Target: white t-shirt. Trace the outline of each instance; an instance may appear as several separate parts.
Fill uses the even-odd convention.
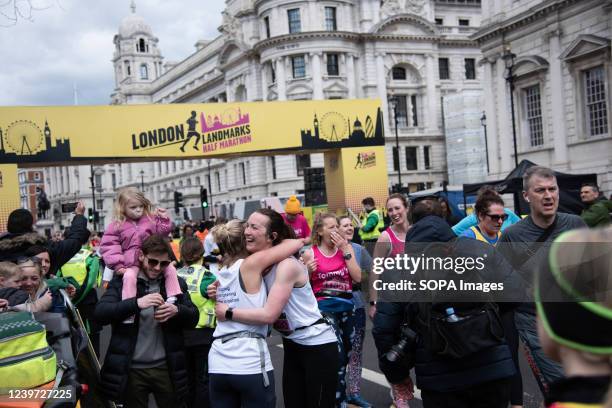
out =
[[[219,337],[230,334],[245,331],[261,334],[265,339],[250,338],[235,338],[224,343],[219,339],[213,341],[208,359],[209,365],[209,373],[224,374],[237,374],[244,375],[261,373],[260,349],[258,343],[262,341],[265,355],[265,371],[273,370],[268,348],[265,340],[268,330],[268,325],[251,325],[235,321],[218,321],[213,337]],[[255,294],[246,294],[240,286],[239,271],[243,260],[239,260],[229,267],[224,267],[217,272],[217,277],[220,283],[217,292],[217,301],[226,304],[234,308],[259,308],[264,306],[267,294],[263,279],[259,292]]]
[[[301,287],[294,287],[288,301],[283,310],[282,318],[283,328],[287,328],[294,331],[285,337],[299,344],[309,346],[337,342],[337,338],[333,329],[329,324],[323,323],[312,325],[322,318],[318,305],[310,284],[306,267],[293,257],[289,259],[298,264],[301,268],[306,278],[306,284]],[[276,277],[277,265],[276,263],[270,272],[264,277],[264,281],[269,292],[273,285]],[[306,327],[296,331],[295,329],[301,327]],[[276,324],[281,323],[277,320]]]

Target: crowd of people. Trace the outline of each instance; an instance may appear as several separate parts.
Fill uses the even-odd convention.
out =
[[[103,398],[131,407],[146,407],[151,393],[160,407],[276,407],[275,376],[266,339],[272,328],[282,336],[283,351],[282,398],[286,407],[372,407],[361,392],[361,370],[368,315],[371,319],[380,368],[390,385],[395,408],[409,407],[418,386],[424,407],[523,407],[523,379],[518,368],[521,343],[548,408],[612,406],[608,391],[612,369],[612,312],[609,251],[595,252],[590,243],[612,243],[609,202],[601,199],[596,185],[585,185],[580,193],[586,208],[580,216],[558,212],[559,190],[553,170],[533,166],[523,178],[524,197],[531,210],[523,219],[506,207],[503,199],[493,188],[482,188],[471,215],[459,220],[447,199],[427,196],[412,204],[403,194],[391,194],[384,203],[385,217],[371,197],[364,198],[362,216],[316,213],[311,228],[295,195],[287,201],[283,215],[271,209],[258,209],[245,220],[216,220],[184,225],[178,237],[164,208],[153,209],[151,202],[136,188],[121,189],[117,196],[114,220],[103,233],[90,237],[82,204],[78,205],[71,226],[59,237],[49,240],[33,232],[31,213],[19,209],[10,214],[6,234],[0,237],[0,309],[65,312],[59,289],[78,299],[84,318],[91,323],[90,336],[99,354],[99,332],[104,325],[111,325],[110,343],[101,370],[99,391]],[[374,287],[373,259],[403,256],[415,242],[425,249],[432,243],[453,243],[460,252],[485,251],[499,274],[531,294],[529,302],[398,302],[381,299]],[[87,256],[99,253],[104,292],[99,301],[95,290],[83,295],[65,265],[80,255],[84,245],[89,245]],[[581,250],[592,255],[587,262],[558,248],[560,240],[581,244]],[[544,302],[542,292],[552,285],[570,299],[562,303]],[[596,297],[586,302],[580,291],[593,282],[599,285]],[[589,279],[562,279],[583,274]]]

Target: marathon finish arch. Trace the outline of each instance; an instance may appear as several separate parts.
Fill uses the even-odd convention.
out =
[[[99,106],[0,107],[0,225],[4,226],[7,214],[20,206],[16,166],[26,167],[143,161],[214,158],[227,158],[239,156],[324,152],[327,196],[330,210],[337,211],[348,208],[358,211],[362,197],[371,196],[380,203],[387,197],[387,168],[385,156],[383,119],[379,99],[276,102],[253,102],[197,104],[167,104]]]

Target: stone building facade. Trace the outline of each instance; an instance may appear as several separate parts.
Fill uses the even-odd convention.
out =
[[[514,105],[518,158],[530,160],[538,164],[573,173],[597,173],[599,184],[608,194],[612,189],[612,114],[610,85],[612,80],[612,0],[492,0],[483,3],[482,26],[472,38],[478,41],[484,56],[480,63],[484,71],[485,102],[488,126],[488,143],[492,177],[504,177],[514,166],[510,90],[506,80],[508,73],[503,56],[509,51],[516,55],[512,69],[514,81]]]
[[[113,59],[116,87],[111,97],[113,104],[176,103],[199,103],[347,98],[380,98],[385,114],[386,144],[390,186],[397,183],[399,166],[403,184],[413,190],[437,186],[447,179],[446,150],[444,136],[442,97],[466,91],[482,91],[483,70],[476,64],[482,57],[476,43],[469,38],[481,24],[481,0],[327,0],[323,1],[251,0],[227,0],[218,37],[209,41],[197,41],[195,52],[178,63],[164,62],[154,31],[134,11],[123,20],[114,41],[116,47]],[[174,191],[182,191],[186,207],[198,206],[200,185],[207,187],[217,213],[231,216],[230,204],[238,201],[293,194],[303,192],[303,168],[323,166],[322,154],[218,159],[202,159],[106,165],[101,167],[102,195],[113,192],[115,187],[144,184],[145,191],[155,204],[172,208]],[[388,102],[390,96],[395,96],[397,103],[399,153],[395,148],[394,118]]]

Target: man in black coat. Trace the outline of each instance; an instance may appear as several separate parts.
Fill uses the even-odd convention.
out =
[[[188,377],[183,334],[183,330],[194,328],[199,320],[199,311],[191,301],[185,281],[179,278],[182,293],[174,299],[166,296],[165,283],[163,271],[170,263],[171,248],[161,236],[151,236],[144,241],[141,247],[142,253],[139,258],[141,267],[138,277],[136,298],[122,300],[123,280],[115,276],[95,309],[95,318],[103,324],[112,324],[112,334],[101,375],[102,392],[111,400],[124,403],[126,408],[147,406],[149,393],[153,394],[159,407],[172,407],[177,408],[183,406],[188,392]],[[130,316],[135,316],[135,320],[129,324]]]
[[[9,216],[7,223],[7,231],[4,235],[0,236],[0,260],[15,262],[19,257],[26,256],[26,252],[31,246],[38,245],[45,246],[48,250],[51,264],[49,270],[49,274],[55,275],[60,267],[70,260],[80,250],[83,245],[87,243],[90,233],[87,227],[87,219],[84,215],[85,211],[85,207],[80,201],[75,210],[75,215],[68,232],[63,241],[49,241],[43,236],[33,231],[33,218],[31,213],[26,209],[18,209],[13,211]]]
[[[509,396],[510,376],[514,375],[514,366],[509,349],[503,340],[477,353],[458,358],[441,356],[432,351],[427,339],[431,328],[425,329],[421,323],[426,303],[406,302],[379,302],[372,332],[378,352],[379,365],[394,390],[394,402],[397,407],[407,407],[410,394],[406,389],[411,387],[410,370],[414,366],[418,386],[421,390],[424,408],[438,408],[456,406],[480,406],[489,408],[506,407]],[[453,241],[447,248],[455,248],[455,255],[475,256],[484,254],[488,258],[486,271],[496,273],[486,277],[487,280],[511,284],[513,294],[522,289],[521,283],[514,279],[511,268],[500,255],[496,255],[493,248],[474,240],[465,239],[457,241],[452,230],[442,217],[437,200],[425,199],[414,205],[412,213],[413,225],[405,238],[407,254],[424,252],[428,254],[429,243],[445,243]],[[393,361],[389,360],[388,353],[395,345],[399,345],[403,335],[407,341],[403,354]],[[472,308],[474,303],[455,304],[457,311]],[[410,329],[401,327],[406,323]]]

